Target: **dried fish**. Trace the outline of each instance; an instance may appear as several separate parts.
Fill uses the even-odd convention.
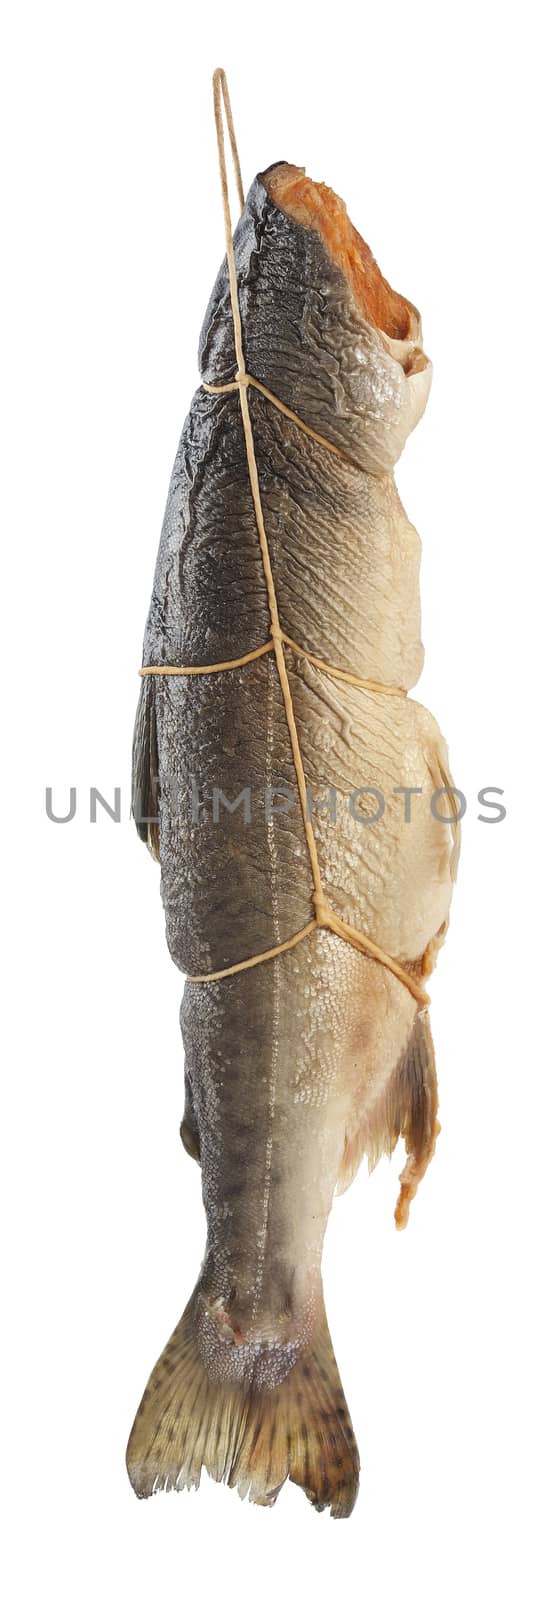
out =
[[[137,1495],[198,1484],[202,1467],[261,1504],[272,1504],[287,1477],[301,1485],[315,1506],[348,1516],[358,1491],[358,1453],[329,1335],[322,1292],[321,1253],[332,1197],[348,1186],[365,1154],[371,1167],[403,1137],[408,1155],[395,1216],[400,1227],[433,1152],[438,1123],[434,1056],[422,985],[446,930],[458,846],[451,831],[430,810],[432,791],[450,784],[446,746],[432,716],[407,695],[422,670],[418,589],[419,541],[399,501],[392,472],[405,441],[424,410],[432,376],[415,307],[389,287],[336,194],[281,162],[254,179],[235,233],[233,255],[247,383],[234,342],[235,297],[227,259],[220,269],[202,329],[199,353],[202,380],[185,423],[170,486],[144,643],[144,670],[134,743],[134,801],[140,833],[159,857],[168,944],[173,960],[188,976],[182,1007],[186,1094],[182,1143],[200,1164],[208,1231],[204,1263],[190,1303],[150,1378],[128,1445],[128,1470]],[[242,407],[248,409],[280,633],[273,617]],[[311,812],[303,815],[294,726]],[[266,796],[247,816],[245,794]],[[405,792],[416,794],[408,824]],[[381,792],[388,805],[372,823]],[[289,718],[281,658],[292,700]],[[331,790],[343,803],[330,815]]]

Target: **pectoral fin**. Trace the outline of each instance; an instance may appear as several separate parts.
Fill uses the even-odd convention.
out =
[[[185,1069],[185,1101],[183,1119],[180,1128],[180,1136],[186,1152],[200,1164],[200,1139],[194,1104],[193,1091],[187,1071]]]
[[[156,860],[160,859],[160,839],[158,815],[159,796],[158,749],[156,711],[156,683],[151,675],[143,677],[142,681],[134,731],[132,761],[132,810],[139,836],[146,844]]]

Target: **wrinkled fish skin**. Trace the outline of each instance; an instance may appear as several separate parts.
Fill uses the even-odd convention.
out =
[[[206,1255],[196,1293],[151,1378],[128,1445],[128,1468],[138,1494],[198,1481],[202,1465],[263,1503],[271,1503],[287,1475],[302,1485],[315,1504],[348,1515],[357,1492],[358,1456],[326,1326],[320,1272],[323,1237],[334,1191],[349,1184],[364,1153],[372,1163],[403,1134],[409,1155],[397,1216],[401,1224],[435,1142],[437,1094],[429,1026],[406,987],[385,969],[324,929],[286,954],[218,982],[186,985],[182,1005],[186,1098],[182,1135],[187,1149],[200,1160],[208,1233]],[[419,541],[399,501],[391,470],[424,406],[430,382],[429,362],[410,374],[404,350],[369,322],[318,233],[293,220],[270,197],[270,170],[252,185],[234,240],[247,370],[350,459],[326,451],[252,388],[250,401],[264,517],[283,629],[311,653],[366,678],[410,689],[422,667],[418,589]],[[313,886],[283,701],[274,659],[267,655],[233,672],[204,676],[143,678],[135,739],[136,805],[158,798],[162,892],[170,953],[184,973],[210,973],[286,940],[311,919]],[[433,718],[412,699],[377,695],[326,676],[287,648],[286,657],[306,776],[316,802],[337,791],[336,821],[317,808],[313,818],[325,891],[333,908],[416,973],[442,937],[448,914],[454,863],[450,831],[431,814],[430,794],[448,779],[447,750]],[[269,614],[237,395],[197,391],[184,427],[170,486],[144,643],[144,663],[198,665],[231,659],[261,645],[269,635]],[[204,382],[231,383],[236,369],[227,269],[222,264],[204,321],[198,354]],[[382,792],[387,804],[380,822],[366,825],[349,809],[348,796],[364,785]],[[251,822],[242,803],[213,817],[213,788],[233,801],[245,787],[251,790]],[[400,786],[420,789],[406,826]],[[290,807],[264,802],[271,787],[294,797]],[[373,815],[375,795],[359,796],[358,812]]]

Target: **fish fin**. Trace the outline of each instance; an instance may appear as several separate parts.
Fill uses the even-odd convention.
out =
[[[444,788],[454,794],[455,788],[449,765],[449,756],[448,747],[445,740],[441,734],[434,731],[434,737],[425,750],[425,758],[429,773],[436,789]],[[457,820],[452,820],[449,825],[452,846],[449,867],[452,884],[456,881],[461,844],[461,822]],[[451,816],[455,813],[457,803],[451,801]]]
[[[199,1164],[201,1164],[200,1141],[198,1130],[194,1120],[188,1115],[186,1109],[180,1127],[180,1135],[183,1146],[187,1154],[193,1158]]]
[[[160,860],[160,841],[158,816],[160,788],[159,781],[156,706],[156,685],[152,675],[147,675],[142,680],[134,730],[132,757],[132,811],[139,837],[146,843],[155,860]]]
[[[434,1050],[428,1015],[424,1012],[418,1015],[410,1035],[406,1049],[381,1098],[363,1118],[353,1134],[347,1135],[337,1186],[337,1193],[345,1192],[353,1179],[365,1154],[371,1172],[383,1154],[391,1156],[400,1137],[404,1138],[408,1159],[400,1177],[400,1193],[395,1212],[396,1226],[401,1229],[407,1225],[410,1203],[433,1155],[439,1128],[437,1117],[438,1097]]]
[[[259,1354],[255,1354],[251,1382],[241,1383],[214,1381],[204,1364],[198,1337],[197,1289],[150,1378],[131,1432],[127,1450],[127,1469],[135,1493],[143,1499],[160,1490],[198,1487],[203,1466],[211,1477],[237,1489],[241,1496],[261,1505],[272,1505],[287,1478],[302,1487],[316,1509],[330,1508],[333,1518],[349,1516],[358,1490],[359,1457],[333,1351],[323,1304],[312,1336],[283,1380],[271,1388],[258,1377]]]
[[[438,1091],[434,1049],[428,1014],[424,1012],[419,1014],[414,1025],[407,1050],[400,1065],[396,1090],[395,1125],[404,1138],[407,1160],[400,1176],[400,1192],[394,1213],[396,1225],[400,1230],[407,1225],[411,1202],[433,1156],[440,1125],[437,1118],[438,1102]]]
[[[180,1136],[186,1152],[201,1165],[200,1138],[195,1111],[193,1093],[187,1070],[185,1068],[185,1102],[182,1122],[180,1128]]]

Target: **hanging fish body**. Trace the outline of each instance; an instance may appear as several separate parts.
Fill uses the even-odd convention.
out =
[[[424,410],[431,377],[416,309],[391,290],[333,192],[282,162],[254,180],[235,234],[234,251],[247,371],[300,420],[296,422],[253,385],[248,394],[266,533],[282,630],[305,654],[285,644],[284,652],[325,896],[337,915],[394,958],[417,985],[430,969],[447,923],[456,852],[452,830],[431,811],[431,795],[450,782],[446,747],[430,713],[406,696],[422,668],[418,590],[419,540],[399,501],[392,472],[405,440]],[[408,1154],[395,1218],[400,1227],[435,1146],[437,1089],[428,1017],[407,985],[384,964],[321,925],[279,955],[210,982],[186,982],[182,1007],[186,1099],[181,1138],[200,1164],[208,1233],[205,1259],[191,1300],[150,1379],[128,1443],[128,1471],[137,1494],[198,1484],[202,1467],[262,1504],[272,1503],[288,1476],[335,1516],[349,1515],[357,1493],[359,1457],[326,1323],[321,1280],[322,1243],[333,1194],[348,1187],[364,1154],[371,1166],[403,1136]],[[179,676],[157,672],[143,676],[134,747],[134,805],[141,833],[160,857],[167,937],[172,959],[192,978],[214,974],[283,944],[312,921],[314,886],[285,705],[274,652],[270,649],[234,669]],[[200,337],[202,383],[193,400],[173,469],[144,644],[144,666],[211,666],[255,652],[270,639],[270,614],[239,402],[227,263],[219,271]]]

